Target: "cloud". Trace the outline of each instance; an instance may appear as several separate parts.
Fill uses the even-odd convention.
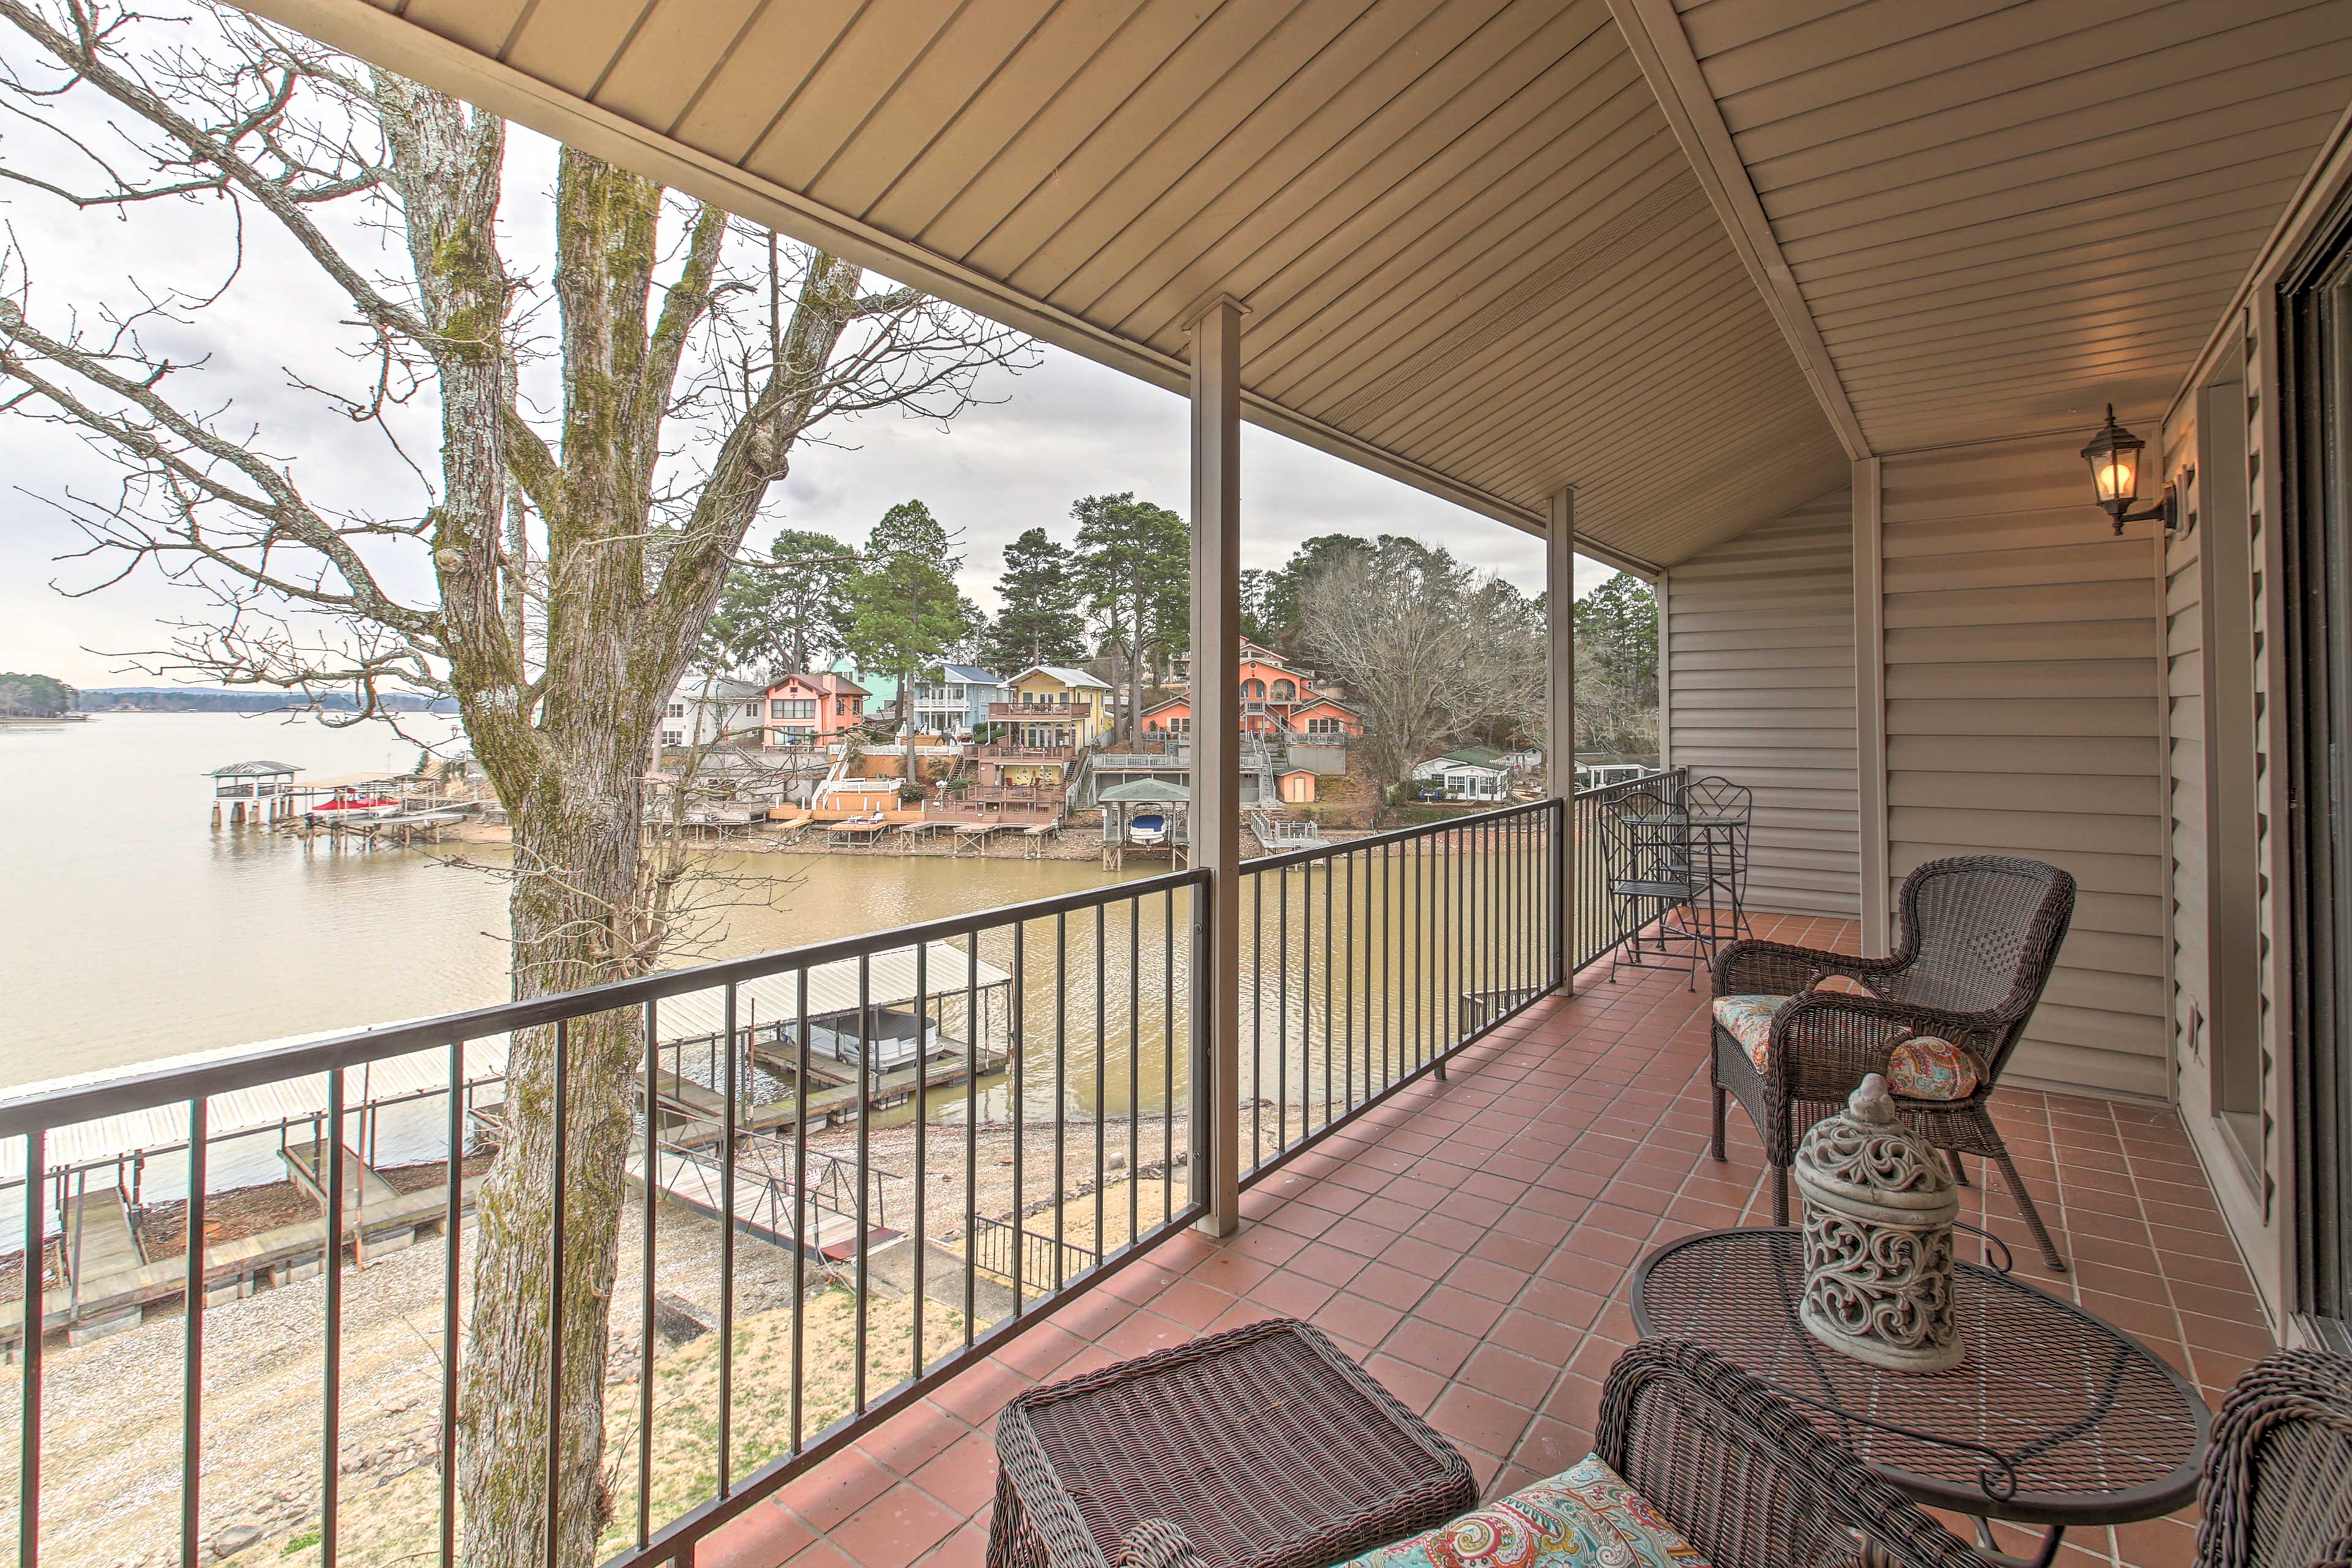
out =
[[[788,525],[859,541],[891,503],[919,497],[961,538],[966,590],[992,612],[1003,545],[1033,525],[1068,538],[1071,503],[1083,494],[1127,489],[1182,512],[1189,500],[1187,411],[1183,399],[1067,353],[1046,348],[1030,371],[986,376],[980,403],[948,426],[879,414],[831,431],[834,444],[804,447],[772,496],[753,544]],[[365,382],[366,366],[350,358],[349,308],[310,261],[265,225],[247,225],[243,274],[226,298],[188,329],[163,329],[175,354],[205,363],[184,374],[196,403],[234,401],[236,422],[260,427],[266,447],[290,459],[302,484],[334,502],[385,515],[415,515],[425,503],[418,483],[378,434],[352,423],[292,380],[345,386]],[[49,584],[89,585],[108,574],[94,563],[53,563],[84,540],[51,502],[71,489],[102,497],[113,489],[113,470],[64,426],[0,417],[0,467],[11,487],[0,503],[0,668],[40,670],[84,686],[123,682],[122,660],[89,651],[150,649],[169,640],[168,621],[205,616],[210,601],[145,573],[85,599],[62,598]],[[1244,428],[1242,480],[1244,565],[1276,568],[1305,537],[1325,532],[1397,533],[1433,542],[1534,592],[1542,585],[1540,541],[1266,431]],[[77,210],[34,195],[0,211],[26,248],[37,317],[127,299],[132,281],[208,285],[225,273],[234,234],[224,203],[152,205],[124,217]],[[505,226],[515,267],[543,284],[549,273],[553,143],[519,130],[512,140]],[[394,591],[420,600],[432,587],[419,550],[385,563]],[[420,402],[398,421],[413,453],[430,455],[434,411]],[[343,237],[387,271],[398,261],[379,235],[352,227]],[[544,404],[558,395],[552,370],[542,366],[530,384]],[[1598,563],[1580,562],[1580,593],[1612,574]]]

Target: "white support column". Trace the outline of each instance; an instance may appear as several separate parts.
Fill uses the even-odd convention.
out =
[[[1238,1018],[1239,775],[1240,700],[1232,663],[1241,635],[1239,581],[1239,331],[1243,307],[1230,297],[1218,296],[1193,325],[1192,367],[1192,864],[1209,872],[1202,973],[1194,990],[1206,1059],[1193,1079],[1205,1102],[1193,1115],[1195,1192],[1208,1211],[1199,1226],[1212,1235],[1228,1235],[1239,1226],[1239,1178],[1246,1158],[1240,1143]]]
[[[1573,967],[1577,946],[1573,926],[1577,863],[1574,796],[1575,663],[1573,624],[1575,552],[1574,489],[1563,486],[1549,497],[1547,541],[1547,584],[1549,620],[1547,759],[1552,793],[1563,802],[1559,842],[1555,866],[1562,894],[1555,899],[1557,961],[1561,993],[1573,994]]]

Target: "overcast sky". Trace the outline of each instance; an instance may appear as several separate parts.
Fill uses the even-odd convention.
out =
[[[963,541],[965,589],[992,613],[1003,545],[1031,525],[1069,538],[1071,501],[1084,493],[1129,490],[1181,512],[1187,505],[1187,436],[1184,401],[1069,353],[1046,349],[1031,370],[992,375],[978,389],[987,400],[950,426],[878,416],[836,432],[844,445],[803,448],[751,537],[756,546],[787,524],[857,541],[893,502],[919,498]],[[419,489],[381,436],[354,426],[293,380],[352,386],[366,372],[347,355],[349,310],[309,260],[264,228],[247,226],[244,268],[231,290],[171,342],[180,359],[206,358],[185,402],[234,403],[236,421],[260,428],[268,449],[289,458],[306,490],[362,510],[414,515]],[[17,417],[0,423],[0,668],[45,672],[79,686],[152,683],[118,656],[165,642],[170,617],[201,617],[209,601],[144,574],[86,598],[60,595],[111,574],[90,563],[56,560],[83,539],[52,502],[68,489],[106,494],[110,473],[68,429]],[[0,195],[0,216],[20,254],[0,275],[11,293],[29,276],[30,315],[48,324],[130,299],[132,282],[209,290],[226,269],[234,229],[217,201],[143,205],[126,216],[85,211],[20,187]],[[1244,565],[1278,567],[1299,541],[1320,532],[1400,533],[1434,542],[1534,592],[1542,584],[1539,541],[1267,432],[1244,428]],[[545,254],[552,144],[518,130],[507,180],[510,266]],[[65,174],[20,129],[0,129],[0,159]],[[430,587],[418,566],[392,567],[394,587],[415,595]],[[1609,568],[1580,561],[1580,593],[1610,576]],[[430,431],[430,410],[419,405],[405,416],[412,436]]]

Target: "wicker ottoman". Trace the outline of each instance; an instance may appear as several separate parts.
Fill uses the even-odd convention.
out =
[[[1000,1415],[995,1434],[1002,1468],[989,1544],[989,1568],[1098,1568],[1203,1561],[1212,1568],[1318,1568],[1443,1522],[1478,1503],[1475,1481],[1463,1456],[1309,1325],[1278,1319],[1193,1342],[1017,1396]]]

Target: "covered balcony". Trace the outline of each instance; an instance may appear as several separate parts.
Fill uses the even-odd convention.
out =
[[[1753,1133],[1738,1122],[1728,1164],[1707,1158],[1706,1006],[1674,974],[1653,973],[1611,984],[1603,968],[1587,973],[1580,995],[1543,1001],[1455,1059],[1448,1082],[1423,1079],[1252,1188],[1244,1200],[1249,1225],[1227,1238],[1184,1233],[1045,1317],[1034,1329],[949,1381],[708,1541],[700,1563],[979,1568],[997,1478],[991,1424],[1005,1399],[1025,1388],[1272,1316],[1316,1323],[1466,1454],[1489,1496],[1562,1470],[1591,1450],[1602,1377],[1635,1336],[1627,1295],[1633,1265],[1654,1248],[1702,1229],[1770,1222]],[[1995,1178],[1969,1190],[1965,1217],[2009,1243],[2024,1275],[2128,1327],[2214,1402],[2273,1341],[2179,1119],[2160,1108],[2029,1090],[2002,1096],[2001,1122],[2072,1265],[2063,1277],[2044,1268]],[[2184,1518],[2069,1534],[2060,1563],[2154,1568],[2192,1561],[2194,1523]],[[1781,918],[1764,926],[1769,938],[1850,947],[1852,923]],[[2002,1545],[2024,1551],[2026,1533],[2002,1526]]]
[[[2320,802],[2352,801],[2336,719],[2352,677],[2326,615],[2345,601],[2346,279],[2352,271],[2352,7],[2333,4],[1467,0],[1410,5],[597,5],[255,0],[255,10],[1189,399],[1193,649],[1239,646],[1246,419],[1543,541],[1550,605],[1568,605],[1580,553],[1659,588],[1662,808],[1704,776],[1748,794],[1740,910],[1762,932],[1876,956],[1895,947],[1903,879],[1946,859],[2031,858],[2071,879],[2073,921],[1988,1103],[2067,1268],[2044,1264],[2001,1174],[1966,1156],[1965,1215],[2014,1252],[2014,1272],[2132,1335],[2207,1402],[2276,1343],[2352,1348],[2342,928],[2352,877]],[[331,1268],[312,1354],[324,1382],[315,1471],[266,1554],[367,1542],[403,1563],[452,1558],[470,1170],[509,1131],[469,1086],[516,1041],[561,1067],[574,1030],[632,1041],[625,1264],[601,1337],[551,1353],[587,1391],[540,1412],[556,1484],[604,1465],[596,1555],[622,1564],[965,1565],[982,1555],[996,1413],[1016,1391],[1267,1314],[1310,1320],[1464,1452],[1486,1495],[1573,1462],[1592,1437],[1601,1378],[1633,1336],[1630,1271],[1685,1233],[1771,1219],[1758,1130],[1735,1109],[1725,1161],[1709,1152],[1710,975],[1608,965],[1636,922],[1601,852],[1601,813],[1643,782],[1575,792],[1575,639],[1552,616],[1541,727],[1553,792],[1540,802],[1245,862],[1241,852],[1242,696],[1225,676],[1193,684],[1189,869],[1076,895],[530,1003],[0,1101],[0,1139],[34,1226],[63,1198],[93,1123],[140,1117],[171,1133],[191,1194],[236,1095],[293,1094],[309,1123],[342,1131],[362,1072],[422,1060],[408,1139],[447,1164],[439,1226],[410,1231],[448,1281],[413,1363],[344,1368],[338,1313],[373,1287]],[[254,1284],[253,1259],[203,1247],[102,1291],[27,1267],[20,1324],[24,1562],[69,1558],[77,1519],[124,1492],[121,1471],[42,1424],[42,1378],[109,1374],[58,1337],[187,1299],[186,1464],[136,1494],[193,1566],[243,1478],[208,1424],[203,1308]],[[2073,1531],[2055,1562],[2162,1568],[2193,1560],[2190,1514]],[[335,1423],[399,1402],[414,1465],[361,1489]],[[326,1160],[314,1256],[369,1240],[367,1168]],[[896,1054],[846,1078],[813,1041],[872,1035]],[[1013,702],[992,721],[1054,723],[1084,710]],[[558,1229],[544,1321],[569,1323]],[[562,1116],[527,1142],[566,1170]],[[600,1448],[564,1426],[603,1398]]]

